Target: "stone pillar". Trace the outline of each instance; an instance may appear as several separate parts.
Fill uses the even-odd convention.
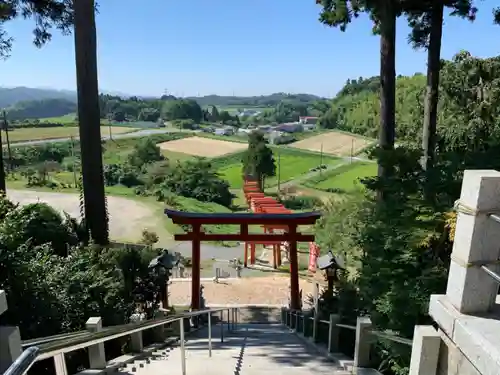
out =
[[[431,326],[416,326],[414,332],[413,342],[409,375],[436,375],[438,365],[439,353],[441,342],[441,338],[438,332]]]
[[[7,303],[6,294],[4,290],[0,290],[0,315],[4,313],[7,309],[8,308]]]
[[[371,335],[369,331],[371,329],[372,325],[370,318],[366,317],[357,317],[356,334],[355,348],[354,361],[354,368],[362,367],[370,367]]]
[[[451,260],[446,294],[448,299],[460,313],[478,313],[487,312],[494,304],[498,289],[498,284],[480,266],[490,264],[489,268],[497,272],[498,268],[497,264],[500,253],[500,224],[488,217],[488,213],[500,212],[500,172],[493,170],[465,170],[460,199],[460,203],[457,207],[457,219],[455,237]]]
[[[314,283],[313,298],[314,302],[314,310],[313,329],[312,338],[313,342],[316,342],[317,338],[317,333],[318,327],[319,321],[318,323],[319,315],[319,291],[320,293],[319,283],[315,282],[317,283]]]
[[[330,314],[329,325],[328,351],[330,353],[332,353],[338,351],[339,347],[339,329],[337,326],[338,323],[340,323],[340,315],[336,314]]]
[[[22,354],[21,338],[19,328],[12,326],[0,326],[0,373],[2,373]],[[0,290],[0,315],[8,309],[6,294],[4,290]]]
[[[61,353],[56,355],[53,358],[54,362],[54,366],[56,375],[68,375],[66,362],[65,359],[65,353]]]
[[[99,343],[88,348],[89,354],[89,365],[91,369],[102,369],[106,368],[106,363],[105,354],[104,343]],[[98,332],[102,330],[102,321],[101,317],[92,317],[87,320],[86,325],[86,329],[91,332]]]
[[[22,352],[21,339],[20,332],[18,327],[10,326],[2,326],[0,329],[0,373],[2,373],[20,356]]]
[[[144,332],[140,331],[131,334],[131,351],[135,353],[141,353],[143,349],[143,333]],[[147,316],[143,313],[138,312],[134,314],[133,314],[130,319],[131,323],[140,323],[140,322],[145,320]]]

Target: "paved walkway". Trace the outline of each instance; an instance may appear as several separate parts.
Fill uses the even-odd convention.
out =
[[[189,338],[185,346],[186,350],[186,375],[255,375],[266,374],[307,375],[311,374],[346,375],[351,373],[340,369],[339,366],[323,357],[311,346],[307,345],[298,337],[279,325],[248,324],[238,326],[238,330],[228,333],[226,324],[224,328],[224,341],[220,343],[220,326],[213,327],[212,358],[209,357],[207,333],[206,329],[199,333],[197,337]],[[136,366],[134,374],[143,375],[182,375],[181,356],[181,348],[176,348],[157,352],[155,358],[146,363],[128,365],[120,374],[130,374],[132,370],[131,366]]]

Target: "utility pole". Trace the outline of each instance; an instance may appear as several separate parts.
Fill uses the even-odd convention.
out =
[[[8,125],[6,113],[7,112],[3,111],[4,124],[4,128],[6,136],[7,146],[9,158],[9,164],[11,173],[13,170],[13,162],[10,144],[9,135]]]
[[[73,162],[73,173],[75,189],[77,187],[77,183],[76,164],[76,159],[74,149],[74,137],[72,136],[70,137],[71,143],[71,154]]]
[[[320,177],[322,176],[322,172],[323,168],[322,169],[323,163],[323,143],[321,143],[320,154]]]
[[[280,181],[281,167],[280,150],[278,147],[278,196],[280,193]]]
[[[354,143],[354,139],[351,140],[351,145],[350,160],[350,164],[352,164],[353,160],[353,153]]]
[[[4,165],[3,150],[2,137],[1,132],[1,128],[0,130],[0,152],[1,150],[0,157],[0,192],[6,193],[6,182]]]
[[[112,128],[110,123],[108,123],[109,133],[109,139],[112,140]]]

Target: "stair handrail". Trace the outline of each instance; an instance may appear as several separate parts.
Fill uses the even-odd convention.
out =
[[[151,319],[146,321],[135,323],[130,323],[103,329],[102,331],[91,333],[85,336],[81,335],[68,337],[63,335],[62,338],[42,344],[38,346],[31,346],[25,350],[21,354],[4,373],[3,375],[23,375],[38,361],[66,353],[85,348],[111,340],[149,329],[178,321],[184,319],[219,312],[228,311],[233,308],[224,308],[206,309],[198,311],[187,312],[159,319]]]

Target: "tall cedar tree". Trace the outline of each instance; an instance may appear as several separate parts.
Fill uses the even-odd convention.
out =
[[[33,19],[36,23],[33,31],[34,37],[34,44],[38,47],[42,46],[51,39],[51,28],[55,27],[65,33],[69,33],[73,20],[72,0],[47,0],[43,1],[35,0],[5,0],[0,2],[0,59],[8,57],[11,49],[13,40],[4,29],[4,23],[20,17]],[[3,157],[0,157],[0,190],[5,191],[5,178]]]
[[[38,47],[42,46],[51,39],[51,29],[54,27],[66,34],[70,32],[73,22],[73,17],[72,0],[5,0],[0,2],[0,58],[7,58],[12,47],[12,39],[5,31],[3,25],[5,22],[19,18],[29,18],[35,21],[35,26],[33,31],[34,37],[34,44]]]
[[[79,130],[80,137],[85,221],[93,242],[100,245],[106,245],[109,240],[108,218],[106,204],[104,185],[101,138],[97,66],[97,56],[95,10],[94,0],[74,0],[74,18],[75,50],[77,85],[78,106]]]
[[[245,153],[242,160],[243,166],[243,173],[245,176],[254,178],[259,181],[261,190],[263,191],[265,179],[267,177],[275,176],[276,172],[276,166],[272,150],[267,145],[264,135],[260,132],[253,132],[249,134],[248,149]]]
[[[328,26],[337,27],[342,31],[346,30],[348,24],[361,13],[365,12],[369,14],[374,23],[373,32],[380,35],[380,75],[381,85],[380,100],[381,112],[379,134],[379,147],[385,151],[394,149],[395,133],[395,83],[396,79],[395,66],[396,20],[401,13],[401,0],[315,0],[323,8],[320,14],[320,21]],[[378,174],[381,177],[391,175],[390,168],[379,163]],[[383,198],[380,191],[378,197]]]
[[[422,148],[423,152],[422,163],[423,170],[431,170],[434,163],[436,143],[437,110],[439,98],[439,89],[440,71],[441,67],[440,58],[444,13],[444,8],[450,8],[451,12],[450,15],[465,18],[472,22],[475,19],[477,8],[473,6],[473,0],[433,0],[421,1],[414,1],[408,12],[408,16],[409,24],[412,30],[409,39],[414,48],[426,48],[428,52],[427,75],[427,80],[424,107],[424,115],[422,139]]]

